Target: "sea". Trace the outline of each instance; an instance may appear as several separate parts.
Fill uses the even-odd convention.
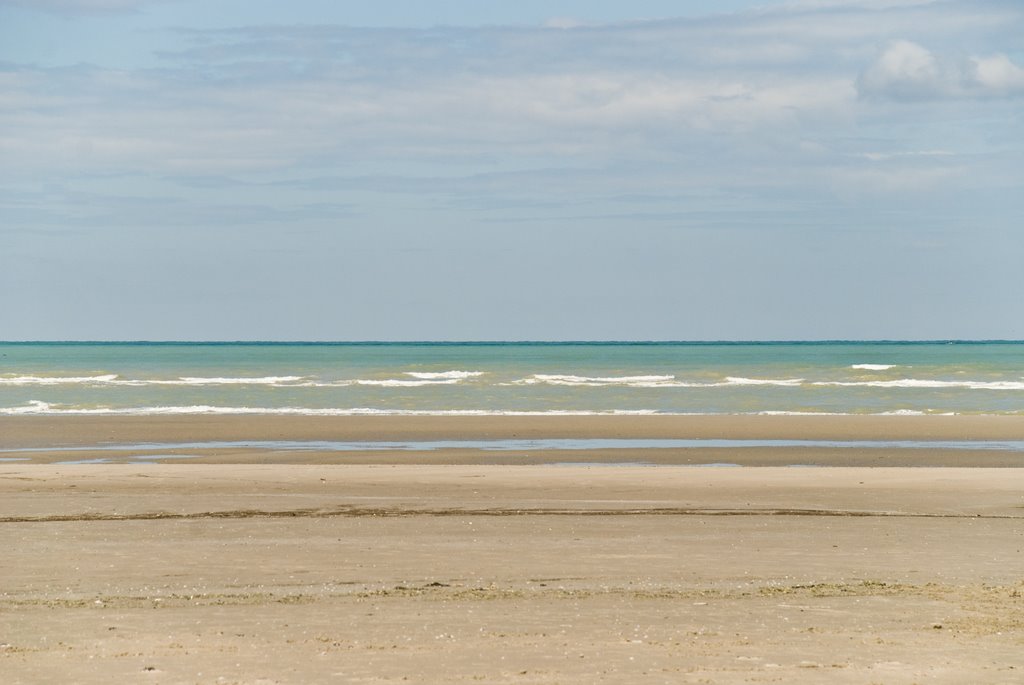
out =
[[[1024,341],[826,342],[806,342],[0,342],[0,415],[145,415],[212,414],[367,415],[806,414],[922,415],[927,414],[1024,414]]]

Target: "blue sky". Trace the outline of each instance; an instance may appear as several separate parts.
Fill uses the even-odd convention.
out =
[[[681,339],[1024,338],[1024,5],[1016,1],[816,0],[782,2],[552,1],[321,1],[0,0],[0,339]]]

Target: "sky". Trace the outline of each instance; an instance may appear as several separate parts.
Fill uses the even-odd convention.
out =
[[[1016,0],[801,0],[779,1],[591,0],[379,0],[373,3],[324,0],[0,0],[0,340],[513,340],[1024,339],[1024,4]]]

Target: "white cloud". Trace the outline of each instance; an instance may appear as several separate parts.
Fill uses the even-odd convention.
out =
[[[922,46],[905,40],[891,42],[874,62],[862,75],[860,81],[861,92],[871,95],[881,95],[898,98],[917,98],[935,96],[945,90],[944,77],[934,55]]]
[[[1024,69],[1015,65],[1004,53],[988,57],[972,56],[966,61],[941,60],[932,52],[918,44],[905,40],[892,41],[862,74],[858,83],[860,93],[864,96],[907,100],[922,99],[991,97],[1024,94]]]
[[[1003,93],[1008,94],[1024,92],[1024,69],[1016,65],[1004,54],[999,54],[989,57],[974,57],[970,59],[973,67],[970,75],[974,83],[979,87],[993,93]]]

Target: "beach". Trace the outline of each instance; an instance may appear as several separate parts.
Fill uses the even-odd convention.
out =
[[[656,438],[1018,440],[1024,437],[1022,417],[713,417],[30,417],[0,417],[4,450],[0,464],[0,538],[4,587],[0,605],[0,662],[6,682],[315,683],[421,682],[1016,683],[1024,666],[1024,476],[1015,466],[1024,454],[1000,450],[793,448],[593,450],[551,450],[541,454],[454,449],[368,452],[250,448],[193,449],[186,459],[154,444],[210,441]],[[723,468],[721,462],[771,466]]]
[[[1024,685],[1024,0],[636,0],[632,2],[0,0],[0,685]]]

